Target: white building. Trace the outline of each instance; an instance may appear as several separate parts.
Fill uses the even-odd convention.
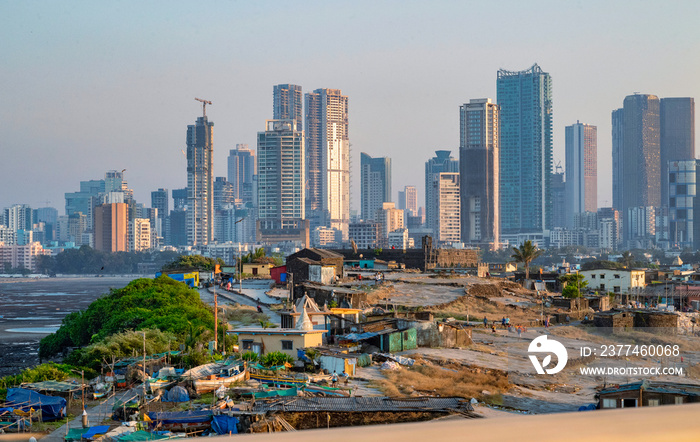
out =
[[[306,123],[305,132],[307,152],[306,161],[308,199],[307,204],[307,215],[311,221],[311,229],[324,225],[343,231],[343,240],[347,239],[350,217],[350,145],[348,131],[348,97],[343,95],[340,89],[317,89],[310,93],[305,94]]]
[[[434,188],[434,194],[437,199],[437,213],[436,236],[437,241],[445,243],[458,243],[461,239],[461,221],[460,182],[459,173],[455,173],[444,172],[435,175]]]
[[[408,228],[401,228],[388,233],[388,247],[395,249],[402,249],[404,250],[414,248],[414,240],[409,235]]]
[[[588,283],[588,287],[594,290],[605,293],[610,292],[617,294],[621,293],[624,294],[632,293],[637,288],[645,288],[645,270],[615,269],[598,269],[596,270],[587,270],[579,272]]]
[[[336,246],[340,247],[342,243],[342,232],[338,230],[333,228],[320,226],[314,229],[311,233],[311,242],[317,247],[323,247]]]
[[[380,223],[382,230],[381,237],[383,243],[388,238],[388,233],[404,227],[404,211],[396,208],[394,202],[384,202],[381,209],[376,210],[375,220]]]
[[[143,251],[151,249],[152,244],[151,231],[151,224],[149,219],[143,218],[135,218],[131,225],[132,230],[131,237],[132,241],[131,246],[131,250],[137,252]]]
[[[578,123],[565,127],[565,141],[566,181],[567,227],[574,228],[574,216],[580,213],[597,211],[597,126]]]

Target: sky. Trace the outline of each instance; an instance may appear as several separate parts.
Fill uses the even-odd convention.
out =
[[[186,187],[185,128],[203,112],[195,96],[214,102],[206,111],[214,126],[214,176],[226,176],[227,152],[241,142],[254,148],[257,133],[272,116],[272,92],[274,84],[289,83],[301,85],[304,93],[319,88],[337,88],[349,97],[349,129],[352,159],[352,210],[359,210],[359,153],[392,157],[393,197],[408,184],[418,187],[419,205],[424,205],[424,162],[444,148],[459,156],[459,106],[473,98],[495,98],[497,69],[524,70],[537,63],[553,80],[554,158],[564,166],[564,127],[577,121],[598,126],[598,206],[611,206],[611,111],[622,106],[624,96],[639,92],[665,97],[680,96],[700,97],[700,2],[694,1],[326,1],[185,1],[5,1],[0,3],[0,208],[18,204],[55,207],[64,214],[64,193],[78,191],[80,180],[103,179],[105,171],[126,169],[125,176],[138,201],[150,206],[150,191],[163,187],[170,189]]]

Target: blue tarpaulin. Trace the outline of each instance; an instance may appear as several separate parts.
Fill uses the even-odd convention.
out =
[[[228,434],[238,434],[238,430],[237,425],[239,421],[236,417],[229,416],[223,415],[218,415],[213,417],[212,425],[212,429],[219,435]]]
[[[33,408],[36,410],[42,409],[42,420],[55,420],[60,418],[64,415],[66,404],[65,398],[43,395],[31,390],[20,388],[10,388],[7,392],[7,397],[6,406],[16,409],[19,409],[26,412]]]
[[[210,421],[212,416],[212,411],[203,410],[203,411],[166,412],[149,412],[148,415],[153,422],[161,422],[165,424],[180,423],[201,423]]]
[[[371,338],[378,335],[377,333],[371,332],[366,332],[364,333],[351,333],[344,336],[341,338],[344,339],[353,341],[357,341]]]
[[[163,402],[186,402],[190,400],[188,393],[186,389],[180,386],[176,386],[166,393],[162,399]]]
[[[95,427],[90,427],[86,432],[82,434],[82,437],[86,439],[91,439],[95,437],[97,435],[103,435],[109,431],[109,426],[93,426]]]

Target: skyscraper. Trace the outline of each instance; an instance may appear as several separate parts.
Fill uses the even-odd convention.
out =
[[[636,226],[637,222],[630,219],[630,209],[644,207],[646,212],[652,213],[650,207],[656,208],[661,206],[660,145],[660,120],[659,116],[660,104],[658,97],[652,95],[636,94],[625,97],[622,112],[622,147],[619,157],[620,161],[617,169],[613,170],[619,175],[612,180],[621,187],[618,197],[619,210],[623,218],[623,235],[626,240],[632,239],[633,232],[640,231]]]
[[[661,98],[660,103],[660,129],[661,187],[661,204],[669,207],[669,184],[668,179],[669,161],[687,161],[695,159],[695,123],[694,98]]]
[[[669,191],[670,206],[668,211],[670,228],[669,233],[670,246],[681,249],[694,248],[696,240],[695,235],[697,228],[694,221],[697,201],[697,172],[698,160],[693,159],[684,161],[671,161],[667,164],[668,174],[666,185]]]
[[[166,217],[169,212],[169,193],[168,189],[163,188],[159,188],[158,190],[151,192],[151,207],[157,209],[158,209],[158,217],[162,219]]]
[[[387,157],[377,158],[373,158],[365,153],[361,153],[361,165],[360,169],[361,181],[361,215],[363,220],[375,220],[375,215],[377,210],[382,208],[383,202],[391,202],[391,159]]]
[[[597,126],[578,123],[565,127],[566,194],[567,212],[567,228],[574,228],[574,215],[585,212],[597,212]]]
[[[235,201],[234,192],[234,185],[228,181],[227,181],[225,177],[216,177],[214,183],[214,211],[221,210],[226,206],[234,205]]]
[[[466,243],[488,245],[492,248],[498,247],[500,232],[500,219],[499,196],[500,113],[498,105],[492,103],[490,99],[473,99],[460,107],[460,155],[461,229],[461,240]]]
[[[440,150],[435,152],[437,155],[425,163],[425,186],[426,220],[426,227],[433,230],[433,234],[437,237],[438,233],[438,218],[439,214],[438,199],[439,184],[438,182],[440,173],[459,173],[459,161],[451,156],[449,150]]]
[[[187,127],[187,170],[188,174],[187,197],[187,243],[194,246],[207,244],[214,240],[214,233],[213,222],[214,218],[213,191],[213,122],[209,122],[207,116],[197,117],[196,123]]]
[[[340,89],[317,89],[310,93],[305,94],[305,119],[307,190],[306,202],[307,206],[306,215],[311,221],[312,229],[323,225],[335,228],[343,232],[343,240],[348,239],[348,227],[350,216],[350,150],[348,130],[348,97],[343,95]]]
[[[407,210],[407,216],[411,216],[415,217],[418,216],[417,195],[417,190],[415,186],[405,186],[403,191],[398,191],[398,205],[399,209]]]
[[[623,186],[623,156],[624,124],[624,109],[620,108],[612,111],[612,187],[613,207],[621,211],[623,198],[622,194]],[[616,238],[619,241],[623,238]]]
[[[552,81],[550,75],[535,64],[525,71],[513,72],[500,69],[497,75],[497,102],[500,108],[500,188],[501,234],[536,233],[550,228],[552,215],[551,181],[552,167]]]
[[[297,85],[289,84],[280,84],[273,87],[273,119],[279,120],[284,119],[291,119],[295,120],[297,129],[301,131],[303,127],[303,102],[302,87]]]
[[[233,186],[233,195],[234,199],[238,199],[243,203],[249,203],[254,202],[254,177],[256,173],[256,156],[253,150],[249,149],[247,144],[237,144],[235,149],[229,150],[228,165],[228,180]]]
[[[305,194],[304,189],[305,167],[304,163],[305,151],[303,132],[297,129],[295,120],[266,120],[266,131],[258,133],[258,240],[274,242],[286,240],[300,240],[308,246],[309,233],[308,224],[305,220]]]

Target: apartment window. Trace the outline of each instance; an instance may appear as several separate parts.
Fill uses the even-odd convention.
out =
[[[602,408],[617,408],[617,400],[615,399],[603,399],[602,406]]]
[[[293,348],[293,341],[289,340],[282,340],[281,342],[282,346],[282,350],[292,350]]]
[[[605,277],[605,275],[604,274],[600,274],[600,279],[604,279]]]
[[[620,279],[620,275],[618,274],[614,274],[614,278],[616,279]]]
[[[614,286],[613,289],[614,293],[620,293],[620,287],[618,286]]]
[[[591,277],[591,279],[595,279],[596,275],[594,274],[592,274]]]

